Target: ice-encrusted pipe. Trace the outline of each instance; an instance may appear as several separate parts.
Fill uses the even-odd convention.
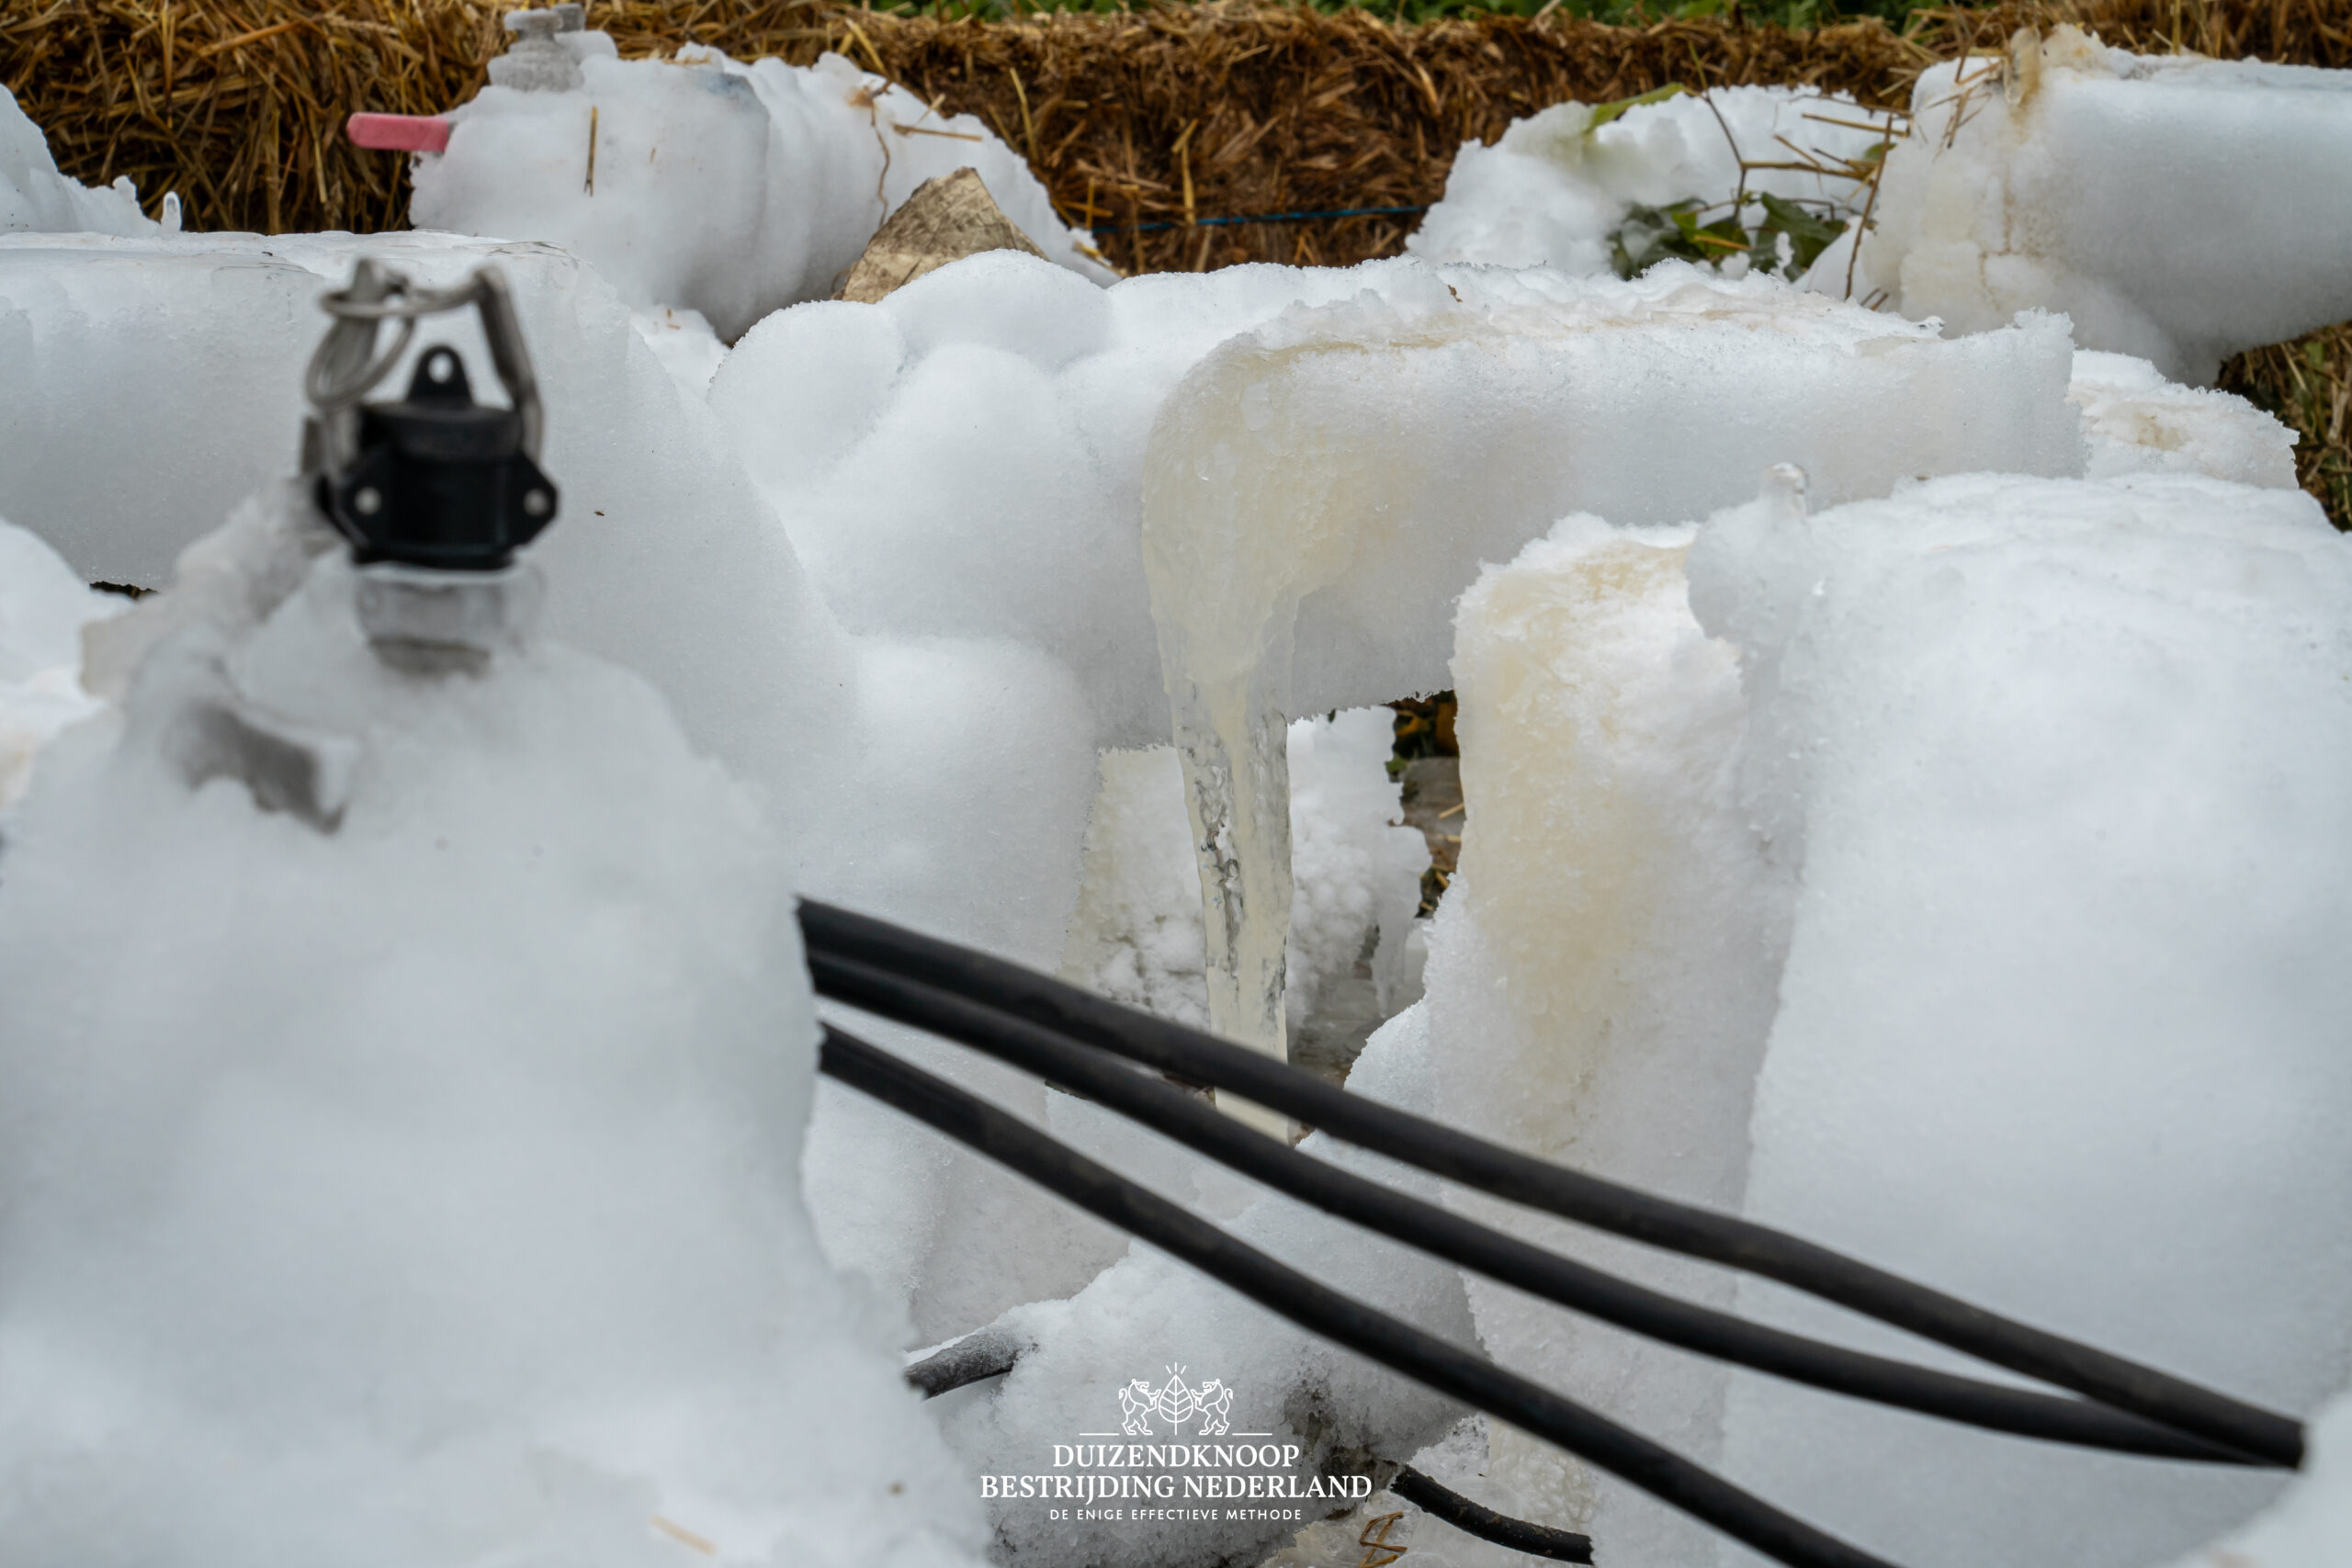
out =
[[[1821,257],[1808,281],[1829,291],[1887,303],[1915,320],[1939,317],[1948,333],[1984,331],[2037,307],[2069,314],[2078,346],[2145,357],[2175,380],[2209,384],[2227,355],[2352,317],[2352,72],[2124,52],[2063,25],[2045,39],[2021,28],[2004,57],[1946,62],[1922,73],[1914,95],[1911,134],[1887,155],[1870,233],[1856,258],[1842,241]]]
[[[2071,348],[2052,319],[1948,344],[1918,326],[1758,278],[1721,282],[1678,263],[1631,283],[1443,271],[1399,272],[1387,293],[1295,310],[1207,354],[1168,397],[1153,423],[1143,463],[1141,547],[1203,886],[1211,1028],[1282,1056],[1284,938],[1289,919],[1287,781],[1282,750],[1295,653],[1319,700],[1340,688],[1350,706],[1442,684],[1455,587],[1573,512],[1590,511],[1623,525],[1684,520],[1746,496],[1767,464],[1798,461],[1834,496],[1882,495],[1908,477],[1961,470],[2062,472],[2082,460],[2076,419],[2062,400]],[[1729,389],[1770,378],[1778,394],[1766,408]]]

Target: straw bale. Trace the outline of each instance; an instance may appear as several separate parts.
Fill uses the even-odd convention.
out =
[[[1046,13],[991,22],[852,9],[823,0],[594,0],[590,17],[632,56],[666,52],[689,40],[805,62],[830,48],[902,83],[947,111],[975,112],[1028,156],[1067,215],[1091,223],[1180,224],[1201,218],[1421,205],[1437,197],[1457,144],[1497,137],[1509,120],[1565,98],[1614,99],[1667,84],[1809,82],[1878,104],[1900,104],[1919,68],[1957,48],[1996,43],[2023,20],[2082,19],[2116,42],[2338,65],[2352,63],[2352,30],[2335,0],[2045,0],[1978,11],[1920,13],[1904,36],[1872,19],[1801,33],[1712,18],[1621,28],[1555,16],[1455,17],[1401,27],[1365,8],[1331,12],[1238,0],[1095,13]],[[269,231],[397,227],[402,219],[401,160],[348,147],[340,126],[353,109],[432,114],[470,96],[504,41],[492,0],[0,0],[0,77],[49,134],[62,167],[87,181],[131,175],[152,204],[176,189],[195,226]],[[1217,265],[1246,259],[1347,262],[1395,251],[1410,217],[1238,225],[1203,234],[1165,228],[1111,235],[1108,249],[1130,271]]]
[[[831,49],[901,83],[945,112],[974,112],[1026,155],[1070,222],[1112,228],[1097,243],[1126,272],[1216,267],[1248,260],[1339,265],[1396,253],[1416,220],[1409,214],[1202,226],[1202,219],[1422,206],[1438,198],[1457,145],[1496,138],[1511,119],[1566,98],[1613,100],[1668,84],[1809,83],[1881,106],[1901,105],[1923,66],[1970,47],[1995,47],[2019,25],[2074,20],[2124,46],[2352,67],[2352,22],[2340,0],[2022,0],[1983,9],[1917,13],[1901,34],[1872,19],[1800,32],[1716,18],[1614,27],[1566,17],[1463,17],[1402,26],[1367,9],[1322,10],[1250,0],[1144,5],[1122,13],[1036,13],[992,22],[849,8],[830,0],[592,0],[589,17],[631,56],[666,52],[689,40],[804,63]],[[469,96],[505,40],[492,0],[0,0],[0,78],[46,131],[61,167],[92,184],[129,174],[153,211],[175,190],[192,227],[266,231],[397,228],[405,220],[404,160],[348,146],[340,128],[354,109],[433,114]],[[2285,411],[2302,407],[2295,369],[2275,354],[2233,363],[2230,372]]]

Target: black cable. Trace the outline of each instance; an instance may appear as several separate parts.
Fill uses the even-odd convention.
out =
[[[1583,1534],[1553,1529],[1501,1514],[1458,1494],[1408,1465],[1402,1467],[1386,1489],[1399,1498],[1464,1532],[1521,1552],[1563,1562],[1589,1565],[1594,1563],[1591,1538]]]
[[[802,900],[798,914],[808,949],[888,969],[1159,1070],[1228,1090],[1313,1126],[1447,1179],[1651,1246],[1755,1273],[1993,1363],[2285,1468],[2300,1467],[2304,1447],[2301,1423],[2081,1343],[2027,1325],[1768,1226],[1674,1201],[1492,1145],[1466,1134],[1348,1092],[1262,1054],[1133,1010],[986,954],[815,901]]]
[[[1518,1289],[1661,1342],[1838,1393],[2018,1436],[2141,1455],[2235,1464],[2247,1462],[2237,1452],[2093,1403],[1961,1376],[1807,1338],[1645,1289],[1305,1155],[1241,1124],[1190,1094],[1037,1025],[873,966],[813,951],[808,959],[818,994],[954,1040],[1078,1092],[1293,1198]]]
[[[1792,1568],[1888,1568],[1892,1565],[1767,1504],[1661,1445],[1464,1349],[1352,1299],[1245,1244],[1171,1201],[1120,1176],[979,1098],[827,1024],[818,1055],[820,1071],[926,1123],[1211,1277],[1306,1330],[1545,1439]]]

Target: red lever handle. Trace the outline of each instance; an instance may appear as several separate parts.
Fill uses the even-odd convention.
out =
[[[368,149],[439,153],[446,151],[453,125],[445,118],[395,114],[354,113],[347,121],[347,134],[353,145]]]

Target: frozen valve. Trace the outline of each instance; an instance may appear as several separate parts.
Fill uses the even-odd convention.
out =
[[[450,570],[489,570],[502,568],[553,518],[557,504],[553,487],[520,444],[520,417],[512,410],[475,403],[463,364],[450,348],[436,345],[421,356],[403,400],[367,405],[359,409],[356,458],[339,472],[326,477],[328,512],[361,562],[386,560]]]
[[[536,463],[541,418],[537,389],[503,278],[487,266],[454,290],[418,290],[403,277],[363,260],[349,288],[326,296],[323,304],[337,320],[311,362],[308,390],[317,412],[317,502],[363,564],[385,562],[452,572],[493,572],[502,569],[556,516],[559,493]],[[433,346],[421,356],[401,400],[362,404],[358,400],[389,372],[406,349],[419,317],[469,306],[479,310],[495,366],[513,405],[505,408],[475,402],[463,361],[447,345]],[[375,346],[379,329],[387,320],[400,323],[395,342],[379,356]]]

